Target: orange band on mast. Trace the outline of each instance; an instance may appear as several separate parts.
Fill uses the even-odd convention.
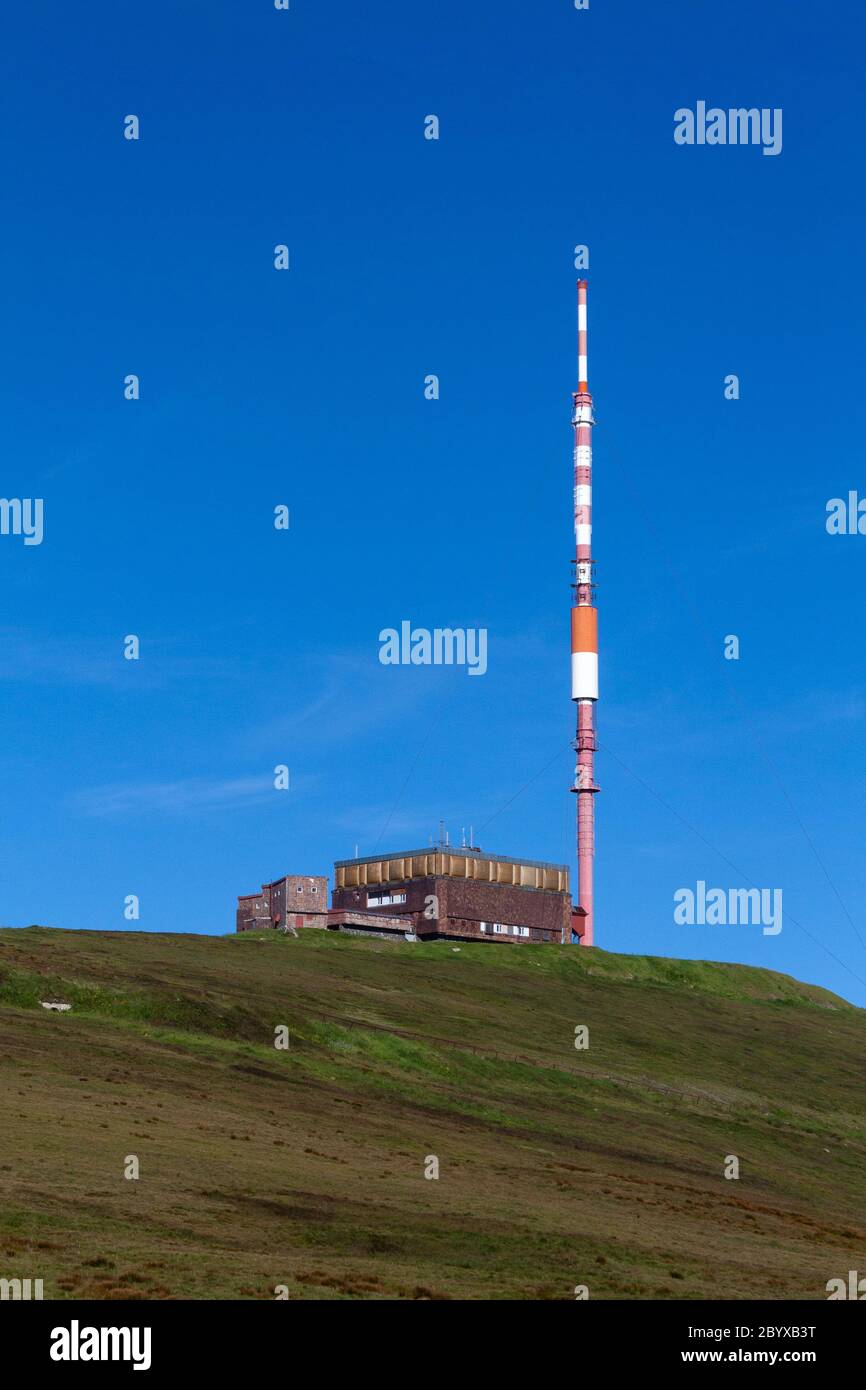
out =
[[[583,605],[571,608],[571,630],[572,634],[571,649],[573,653],[584,652],[598,653],[597,610],[593,607]]]

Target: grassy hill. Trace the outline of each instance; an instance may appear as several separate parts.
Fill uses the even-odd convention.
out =
[[[270,1297],[281,1283],[293,1298],[572,1298],[575,1285],[587,1284],[592,1298],[824,1298],[826,1280],[866,1266],[866,1014],[825,991],[760,969],[531,946],[399,944],[309,932],[297,939],[255,934],[225,937],[29,930],[0,930],[0,1277],[43,1277],[46,1297]],[[740,1180],[723,1178],[726,1154],[740,1157]],[[289,1027],[289,1051],[274,1048],[274,1029]],[[575,1027],[589,1027],[589,1050],[575,1050]],[[128,1155],[139,1158],[139,1180],[123,1178]],[[439,1158],[439,1180],[424,1179],[427,1156]],[[71,1002],[66,1014],[45,1011],[39,1000]]]

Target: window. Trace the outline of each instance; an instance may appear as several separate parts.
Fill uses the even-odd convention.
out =
[[[405,903],[408,895],[404,892],[402,893],[386,894],[382,893],[372,894],[368,894],[367,901],[367,907],[373,907]]]
[[[492,924],[492,933],[499,934],[521,936],[529,936],[529,927],[499,923],[487,924],[482,923],[482,930],[485,931],[489,929]]]

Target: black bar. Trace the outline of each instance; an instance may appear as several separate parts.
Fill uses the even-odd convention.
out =
[[[285,1372],[286,1381],[318,1373],[331,1375],[342,1366],[354,1376],[385,1373],[429,1385],[438,1368],[450,1378],[469,1363],[511,1371],[524,1360],[537,1371],[566,1357],[575,1375],[604,1368],[613,1378],[621,1372],[665,1373],[674,1368],[702,1370],[705,1366],[778,1368],[793,1364],[826,1376],[851,1364],[862,1346],[865,1317],[846,1300],[787,1302],[629,1302],[562,1299],[545,1302],[422,1302],[396,1307],[386,1300],[191,1302],[6,1302],[0,1305],[0,1324],[4,1361],[37,1375],[92,1377],[104,1372],[158,1377],[193,1371],[225,1378],[243,1374],[245,1386],[269,1368]],[[129,1335],[116,1343],[127,1360],[54,1360],[50,1351],[112,1351],[112,1339],[97,1342],[89,1329],[122,1329]]]

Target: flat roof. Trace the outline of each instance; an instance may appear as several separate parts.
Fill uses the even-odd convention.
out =
[[[393,859],[406,858],[437,853],[461,856],[471,856],[483,861],[512,863],[537,868],[568,871],[567,865],[521,857],[516,857],[487,852],[465,846],[441,845],[429,846],[402,851],[383,852],[372,855],[334,861],[335,868],[368,863],[377,863]]]

